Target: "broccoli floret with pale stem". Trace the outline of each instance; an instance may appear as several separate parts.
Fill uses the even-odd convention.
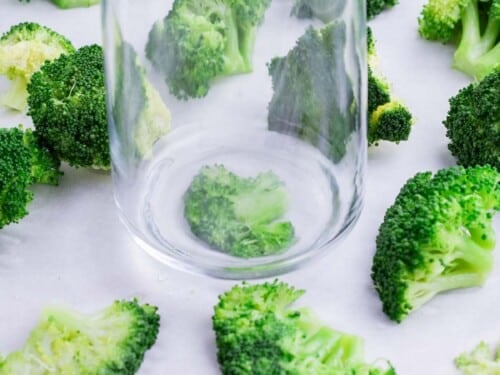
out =
[[[484,342],[480,342],[471,352],[460,354],[455,360],[456,367],[461,371],[463,375],[496,375],[500,374],[500,348],[494,353],[490,346]]]

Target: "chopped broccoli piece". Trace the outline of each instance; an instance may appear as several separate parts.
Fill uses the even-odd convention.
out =
[[[289,204],[289,196],[282,181],[271,171],[259,174],[254,178],[243,178],[229,171],[222,165],[204,166],[193,180],[184,196],[185,209],[184,214],[192,232],[199,238],[215,248],[234,256],[246,258],[261,256],[278,253],[289,247],[294,242],[294,227],[289,221],[278,221],[285,213]]]
[[[165,76],[167,84],[172,94],[181,99],[204,97],[208,92],[211,84],[216,78],[236,74],[252,72],[252,53],[258,27],[263,21],[265,12],[270,4],[270,0],[255,0],[251,1],[239,0],[175,0],[172,8],[166,17],[155,24],[150,32],[146,51],[148,57],[156,68]]]
[[[28,189],[32,184],[39,183],[57,185],[60,174],[59,169],[60,162],[43,147],[38,145],[37,136],[30,130],[25,130],[20,127],[14,128],[0,128],[0,228],[12,223],[16,223],[29,213],[26,208],[33,198],[33,193]]]
[[[376,16],[385,10],[394,6],[400,2],[397,0],[365,0],[368,2],[366,3],[367,9],[367,18],[370,19],[374,18]]]
[[[52,4],[53,3],[60,8],[65,9],[80,7],[89,7],[100,3],[100,0],[51,0]],[[24,2],[28,3],[32,1],[30,0],[19,0],[20,2]]]
[[[334,330],[322,324],[312,311],[306,308],[294,309],[290,305],[298,299],[304,292],[282,282],[275,281],[253,285],[237,285],[220,296],[212,320],[216,337],[217,355],[222,374],[227,375],[311,375],[343,374],[362,375],[396,375],[395,371],[388,363],[385,369],[365,362],[363,351],[363,338]]]
[[[424,39],[446,43],[458,41],[453,61],[453,67],[473,77],[477,80],[480,80],[493,70],[496,66],[500,65],[500,0],[429,0],[423,8],[419,18],[419,33]]]
[[[454,167],[440,170],[433,176],[431,172],[418,173],[404,185],[392,206],[387,210],[376,240],[376,252],[374,256],[372,270],[372,280],[382,302],[384,311],[390,319],[400,322],[411,312],[417,309],[432,298],[438,293],[448,290],[482,285],[491,271],[493,263],[492,251],[495,246],[495,235],[492,223],[494,212],[500,210],[500,174],[493,167],[486,166],[470,168]]]
[[[23,374],[44,374],[48,373],[61,374],[135,374],[143,361],[145,352],[155,343],[159,329],[159,317],[156,307],[148,305],[139,305],[136,299],[131,301],[117,301],[109,307],[91,315],[86,315],[63,308],[54,308],[45,310],[39,323],[33,330],[23,348],[7,356],[4,361],[0,361],[0,375]]]
[[[110,169],[110,158],[105,97],[104,72],[104,62],[102,48],[97,45],[83,47],[71,55],[63,55],[51,62],[45,63],[32,77],[28,87],[28,113],[32,118],[37,133],[42,143],[53,150],[57,157],[75,167],[89,167],[103,169]]]
[[[456,157],[458,164],[465,166],[483,165],[487,164],[496,167],[500,172],[500,67],[488,75],[478,84],[472,84],[460,90],[458,94],[450,99],[450,106],[447,117],[443,123],[447,130],[447,135],[450,140],[448,147],[452,154]]]
[[[300,19],[307,19],[316,18],[325,23],[331,22],[342,14],[347,0],[296,0],[293,8],[291,14]]]
[[[309,27],[286,56],[273,58],[268,66],[272,81],[274,94],[269,105],[268,118],[268,126],[270,130],[294,136],[309,143],[335,162],[340,161],[345,154],[347,143],[355,122],[355,112],[352,108],[356,106],[351,82],[346,70],[344,58],[346,43],[345,23],[335,21],[320,29]]]
[[[456,367],[465,375],[496,375],[500,374],[500,351],[493,353],[492,349],[484,342],[480,342],[475,349],[469,353],[461,353],[455,360]]]
[[[29,22],[25,22],[13,26],[0,37],[0,74],[4,75],[12,82],[10,90],[0,98],[0,104],[18,111],[24,111],[27,105],[26,101],[28,96],[26,88],[33,73],[37,71],[44,62],[53,60],[63,54],[73,53],[74,49],[71,43],[65,37],[50,29],[37,23]]]

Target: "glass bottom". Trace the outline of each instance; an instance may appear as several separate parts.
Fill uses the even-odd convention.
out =
[[[128,218],[122,213],[122,219],[138,243],[151,255],[162,262],[174,267],[221,278],[236,279],[248,279],[274,276],[297,268],[315,255],[322,253],[352,227],[361,210],[361,199],[354,186],[350,186],[349,196],[344,196],[339,183],[341,167],[334,165],[318,151],[309,145],[292,137],[262,129],[241,130],[241,128],[185,126],[177,129],[156,145],[154,158],[148,162],[147,171],[139,177],[141,189],[140,199],[135,210],[137,217]],[[203,166],[223,165],[230,171],[242,177],[254,177],[263,172],[273,171],[285,185],[290,197],[289,209],[281,220],[292,222],[295,232],[295,241],[288,249],[276,254],[248,259],[236,257],[212,248],[193,234],[184,216],[184,195],[194,177]]]

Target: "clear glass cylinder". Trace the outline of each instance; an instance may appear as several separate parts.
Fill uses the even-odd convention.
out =
[[[297,268],[315,256],[331,251],[354,224],[361,211],[366,153],[366,25],[364,0],[175,0],[103,0],[103,18],[108,114],[114,193],[120,216],[136,241],[150,254],[162,262],[180,268],[224,278],[245,279],[276,275]]]

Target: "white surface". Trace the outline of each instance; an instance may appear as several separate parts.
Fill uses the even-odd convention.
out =
[[[417,34],[417,16],[424,0],[401,0],[402,4],[371,22],[376,37],[381,69],[393,84],[394,92],[406,102],[417,119],[409,141],[400,145],[384,144],[370,150],[366,185],[367,191],[364,211],[355,229],[342,244],[328,255],[281,279],[307,291],[300,304],[311,306],[325,322],[338,329],[361,335],[366,339],[366,359],[389,358],[401,375],[439,374],[444,375],[456,374],[452,361],[457,354],[472,347],[482,339],[494,344],[500,340],[500,304],[497,299],[500,288],[500,269],[498,264],[484,287],[447,293],[436,298],[399,325],[391,322],[381,313],[381,305],[371,286],[370,271],[376,233],[385,212],[404,182],[417,171],[434,170],[455,164],[446,147],[445,131],[441,123],[448,109],[448,98],[469,82],[468,78],[450,69],[451,48],[420,40]],[[152,260],[132,242],[115,214],[110,176],[66,167],[59,187],[37,187],[29,215],[20,223],[0,230],[0,353],[6,354],[21,346],[43,307],[49,304],[67,305],[83,311],[91,311],[104,307],[116,299],[136,296],[159,307],[162,319],[159,340],[146,357],[139,374],[218,374],[211,323],[212,306],[217,302],[217,295],[231,287],[235,282],[209,279],[172,270]],[[15,0],[0,0],[0,34],[20,21],[36,21],[62,32],[78,46],[94,42],[100,43],[100,8],[60,11],[44,0],[33,0],[32,4],[24,5]],[[30,119],[0,110],[0,125],[7,126],[23,123],[29,125]],[[498,217],[494,225],[499,231]]]

